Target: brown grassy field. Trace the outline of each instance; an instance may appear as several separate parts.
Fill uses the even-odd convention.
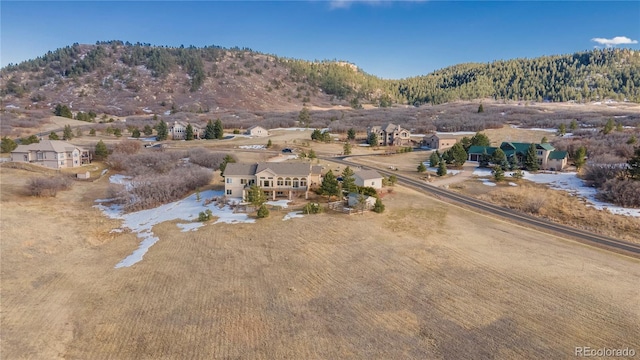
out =
[[[129,268],[113,269],[114,265],[136,248],[139,240],[132,233],[108,233],[120,223],[106,218],[92,206],[94,199],[104,197],[107,184],[106,178],[93,183],[79,183],[54,199],[23,197],[22,184],[34,173],[0,167],[1,294],[1,358],[6,359],[46,358],[85,359],[170,359],[249,358],[253,359],[374,358],[458,359],[463,358],[572,358],[575,346],[640,348],[640,262],[466,211],[400,187],[385,197],[386,213],[348,216],[328,213],[282,222],[283,211],[255,224],[209,225],[195,232],[180,232],[174,222],[162,223],[153,230],[162,239],[150,249],[141,262]]]

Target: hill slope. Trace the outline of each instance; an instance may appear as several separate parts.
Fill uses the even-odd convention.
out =
[[[336,104],[359,107],[363,102],[386,108],[394,103],[407,104],[439,103],[484,98],[543,101],[589,101],[607,98],[640,102],[640,52],[627,49],[597,50],[567,55],[550,56],[533,59],[519,59],[482,64],[460,64],[423,76],[398,80],[383,80],[360,70],[353,64],[333,61],[312,62],[284,58],[238,48],[203,47],[174,48],[110,41],[89,45],[76,44],[50,52],[36,59],[5,67],[0,71],[2,100],[5,106],[50,109],[58,103],[67,104],[75,110],[92,111],[122,116],[126,115],[178,111],[201,112],[217,109],[240,109],[250,111],[288,111],[300,109],[304,103],[325,108]]]

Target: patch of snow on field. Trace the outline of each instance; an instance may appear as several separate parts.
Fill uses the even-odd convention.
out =
[[[270,130],[275,130],[275,131],[279,130],[292,131],[301,131],[314,130],[309,128],[293,127],[289,127],[291,128],[275,128]]]
[[[266,204],[274,206],[278,206],[282,208],[288,208],[288,202],[289,204],[290,200],[278,200],[276,201],[270,201],[266,202]]]
[[[267,162],[282,162],[288,160],[295,159],[299,156],[295,155],[290,155],[282,156],[284,155],[281,155],[274,157],[267,160]]]
[[[290,212],[286,215],[284,217],[282,220],[284,221],[289,220],[293,218],[300,218],[305,217],[302,215],[302,211],[293,211],[295,212]]]
[[[511,128],[514,128],[522,130],[544,131],[546,132],[557,133],[558,131],[558,129],[554,128],[523,128],[519,126],[515,125],[511,125]]]
[[[434,167],[431,167],[430,161],[426,161],[428,162],[423,162],[423,163],[427,168],[428,171],[436,172],[437,174],[438,168]],[[448,169],[447,170],[447,174],[450,175],[456,175],[462,172],[462,170]]]
[[[489,186],[496,186],[497,184],[487,179],[480,179],[484,185]]]
[[[586,199],[589,205],[599,210],[607,210],[614,214],[636,217],[640,217],[640,209],[617,206],[613,204],[600,201],[596,199],[597,189],[585,186],[583,180],[578,178],[575,172],[555,173],[531,173],[524,171],[524,179],[538,183],[548,184],[552,188],[567,191],[575,195]]]
[[[519,185],[513,182],[509,182],[508,185],[516,187],[514,186],[518,186]]]
[[[437,135],[449,135],[453,136],[464,135],[475,135],[476,133],[477,132],[463,131],[460,131],[456,132],[436,132]]]
[[[254,223],[256,219],[250,219],[246,213],[236,213],[227,205],[219,207],[217,202],[211,202],[208,206],[204,204],[205,199],[223,196],[223,191],[209,191],[200,192],[200,200],[197,199],[197,195],[193,194],[183,199],[153,208],[125,214],[120,205],[105,206],[101,203],[93,206],[103,211],[107,217],[124,220],[121,229],[128,228],[142,240],[138,248],[130,255],[115,265],[115,268],[128,267],[140,261],[151,246],[160,239],[152,232],[152,227],[165,221],[180,220],[195,221],[199,213],[208,209],[212,211],[212,216],[219,218],[214,224],[221,223]],[[177,224],[183,231],[195,231],[206,223],[192,222],[185,224]],[[122,181],[121,177],[112,176],[109,180]]]
[[[148,113],[152,113],[152,109],[151,111],[148,107],[144,107],[146,108],[142,109],[143,112]]]
[[[492,174],[491,169],[487,168],[482,168],[478,167],[473,171],[472,175],[479,176],[492,176]]]
[[[266,149],[266,146],[264,145],[242,145],[237,147],[244,149],[248,149],[261,150]]]

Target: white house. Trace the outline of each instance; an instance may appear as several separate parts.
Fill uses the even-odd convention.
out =
[[[186,133],[186,129],[189,124],[181,121],[176,121],[171,125],[169,127],[168,132],[170,136],[173,140],[181,140],[185,139]],[[194,139],[201,139],[204,135],[204,131],[199,125],[191,124],[193,131]]]
[[[258,125],[255,125],[250,127],[245,131],[245,135],[253,136],[258,137],[264,137],[269,135],[269,131],[264,128]]]
[[[34,143],[27,145],[19,145],[15,150],[11,152],[11,161],[16,162],[22,162],[31,163],[55,169],[67,168],[80,166],[85,163],[89,163],[91,159],[89,151],[85,149],[61,140],[43,140],[38,143]]]
[[[377,171],[373,170],[359,170],[354,173],[355,184],[358,186],[364,186],[371,187],[377,190],[382,188],[382,184],[383,178]]]

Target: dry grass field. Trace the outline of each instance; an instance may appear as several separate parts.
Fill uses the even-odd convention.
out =
[[[208,225],[195,232],[180,232],[174,222],[164,223],[153,228],[161,240],[151,248],[142,261],[129,268],[114,269],[114,265],[137,248],[138,240],[132,233],[110,233],[120,222],[106,218],[93,206],[93,199],[105,197],[107,178],[91,183],[77,182],[70,191],[60,192],[56,199],[30,198],[22,194],[22,185],[35,173],[0,167],[1,301],[1,359],[207,359],[214,358],[271,359],[358,358],[473,359],[570,358],[576,346],[640,349],[640,261],[585,246],[463,210],[400,187],[385,197],[386,213],[348,216],[328,213],[282,222],[283,211],[255,224]]]

